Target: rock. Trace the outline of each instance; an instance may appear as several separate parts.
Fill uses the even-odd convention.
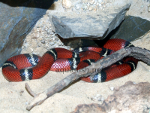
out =
[[[84,12],[80,13],[80,11],[78,12],[73,12],[69,11],[64,13],[64,12],[53,14],[52,18],[52,22],[53,22],[55,28],[55,32],[63,38],[67,39],[68,38],[81,37],[85,37],[94,38],[103,39],[114,29],[124,20],[124,17],[127,10],[130,6],[131,5],[126,3],[117,7],[115,6],[112,8],[107,9],[103,10],[99,11],[101,10],[95,11],[97,12],[90,11],[86,13]],[[94,2],[90,1],[92,2],[90,3],[96,3]],[[107,12],[105,11],[110,10]]]
[[[78,105],[75,110],[76,111],[70,113],[107,113],[104,111],[106,111],[104,107],[98,104],[88,104],[90,105],[86,104],[82,104],[84,105]]]
[[[23,48],[22,53],[33,53],[41,56],[48,50],[52,48],[58,47],[62,47],[67,49],[71,49],[82,46],[94,46],[98,45],[101,46],[109,39],[116,29],[114,30],[105,38],[107,40],[94,40],[91,38],[90,40],[86,38],[81,37],[66,39],[68,40],[59,37],[58,35],[55,35],[54,28],[52,27],[53,25],[49,18],[51,18],[52,15],[56,15],[57,16],[61,13],[69,13],[75,12],[81,16],[82,18],[82,13],[86,14],[87,13],[91,13],[89,14],[96,13],[100,13],[105,11],[105,13],[106,13],[112,10],[112,8],[117,8],[119,7],[115,5],[118,4],[120,5],[123,0],[112,0],[114,1],[106,0],[60,0],[56,2],[55,2],[42,18],[37,22],[34,28],[31,32],[27,37],[24,44]],[[145,0],[144,2],[138,1],[132,1],[131,7],[130,8],[127,12],[127,15],[130,15],[134,13],[135,16],[138,14],[139,17],[141,17],[149,19],[149,17],[148,13],[146,9],[147,3]],[[123,38],[128,40],[127,37],[128,39],[128,33],[125,34],[122,32],[125,35],[121,35],[120,33],[120,37],[115,37],[118,38]],[[141,33],[135,33],[132,28],[133,26],[132,26],[130,30],[131,35],[133,36],[138,34],[142,35]],[[37,45],[33,47],[32,42],[35,39],[32,39],[32,37],[36,37],[35,41],[37,41]],[[125,23],[123,22],[127,22],[126,19],[129,19],[128,21],[131,21],[128,17],[125,16],[125,20],[122,22],[121,27]],[[142,30],[144,30],[143,34],[144,34],[149,27],[143,29],[142,27]],[[132,15],[132,19],[133,19],[137,18],[133,16]],[[124,30],[125,33],[127,29],[123,29],[121,31]],[[130,40],[135,39],[129,36],[132,39],[129,39]],[[144,6],[146,7],[141,7],[141,5]],[[140,18],[141,22],[143,21]],[[140,27],[141,25],[139,21]],[[144,19],[143,23],[145,21]],[[125,28],[127,28],[126,25]],[[133,20],[131,23],[132,24]]]
[[[122,23],[116,30],[109,34],[110,36],[110,38],[120,38],[125,40],[132,41],[137,39],[142,36],[150,30],[150,21],[149,21],[145,19],[139,18],[141,17],[130,16],[126,16],[124,21]]]
[[[0,16],[1,20],[0,21],[0,46],[1,44],[0,51],[0,66],[9,58],[20,53],[23,42],[26,36],[30,31],[35,24],[46,12],[46,11],[51,5],[54,1],[44,0],[43,1],[39,0],[34,0],[30,1],[26,0],[22,1],[18,0],[14,1],[6,0],[2,0],[2,2],[0,2],[0,8],[1,12]]]
[[[122,112],[139,113],[149,113],[150,111],[150,83],[146,82],[142,82],[137,84],[133,84],[135,83],[128,81],[130,82],[124,83],[126,84],[114,90],[116,91],[106,99],[101,105],[99,104],[88,104],[78,105],[74,111],[71,113],[104,113],[113,112],[118,113]]]
[[[67,9],[67,8],[71,8],[72,5],[70,0],[62,0],[62,3],[63,7]]]

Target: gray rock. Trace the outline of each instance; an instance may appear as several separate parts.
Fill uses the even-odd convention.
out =
[[[26,36],[30,31],[37,21],[39,19],[45,14],[47,9],[50,7],[54,0],[51,1],[47,0],[42,0],[44,1],[38,0],[31,0],[33,1],[28,0],[24,1],[17,0],[14,2],[15,1],[6,0],[2,0],[4,1],[0,2],[0,12],[1,10],[0,17],[0,46],[0,66],[9,58],[20,53],[23,42]]]
[[[145,19],[143,19],[139,17],[130,16],[126,16],[125,19],[119,27],[114,31],[117,31],[110,34],[111,35],[110,38],[120,38],[128,41],[132,41],[137,39],[142,36],[150,30],[150,21],[149,21]]]
[[[67,12],[55,15],[52,16],[52,21],[54,25],[55,29],[55,32],[63,38],[67,38],[82,37],[86,37],[103,39],[114,29],[124,20],[124,17],[127,10],[130,6],[130,4],[126,4],[126,5],[116,8],[109,9],[109,11],[105,10],[101,12],[94,12],[96,13],[90,12],[85,14],[85,13]]]

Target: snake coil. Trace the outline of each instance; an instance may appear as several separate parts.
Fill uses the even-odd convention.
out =
[[[3,74],[8,81],[23,81],[27,80],[38,79],[44,76],[49,70],[52,71],[62,71],[77,70],[85,67],[89,65],[91,65],[91,63],[103,58],[104,57],[111,54],[116,51],[120,49],[129,46],[127,47],[132,47],[133,45],[129,42],[122,39],[111,39],[102,47],[81,47],[72,51],[62,48],[54,48],[48,51],[41,57],[34,54],[21,54],[10,58],[3,64],[2,71]],[[122,60],[104,69],[99,73],[98,72],[95,76],[91,76],[84,78],[80,78],[83,80],[89,82],[102,82],[111,80],[117,78],[121,77],[133,71],[136,67],[138,60],[132,57],[127,57]]]

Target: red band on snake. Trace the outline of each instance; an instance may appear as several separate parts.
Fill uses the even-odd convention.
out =
[[[3,74],[8,81],[23,81],[27,80],[38,79],[44,76],[49,70],[52,71],[62,71],[77,70],[85,67],[91,64],[91,62],[95,62],[100,59],[120,49],[129,46],[127,47],[132,47],[133,45],[127,41],[126,41],[122,39],[111,39],[102,47],[81,47],[72,51],[62,48],[55,48],[48,51],[41,57],[33,54],[22,54],[9,58],[4,64],[2,68],[2,70]],[[132,57],[127,57],[122,60],[104,69],[99,73],[98,72],[95,76],[91,76],[84,78],[80,78],[83,80],[89,82],[103,82],[118,78],[128,74],[133,71],[136,67],[138,60]]]

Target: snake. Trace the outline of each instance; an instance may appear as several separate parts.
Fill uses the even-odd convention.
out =
[[[97,47],[93,46],[87,47],[79,47],[73,50],[68,50],[64,48],[53,48],[44,53],[42,57],[39,56],[34,54],[21,54],[14,56],[10,58],[6,61],[5,62],[2,67],[2,72],[4,76],[8,81],[13,82],[25,81],[34,79],[38,79],[42,77],[48,73],[50,71],[54,71],[58,72],[63,71],[78,70],[90,65],[95,62],[123,48],[128,47],[133,47],[135,46],[128,41],[121,39],[110,39],[102,46],[104,47]],[[124,76],[130,73],[134,70],[135,70],[138,62],[138,60],[132,57],[125,57],[125,58],[108,67],[103,69],[98,73],[93,76],[83,77],[82,76],[81,80],[88,82],[96,83],[108,81],[117,78]]]

